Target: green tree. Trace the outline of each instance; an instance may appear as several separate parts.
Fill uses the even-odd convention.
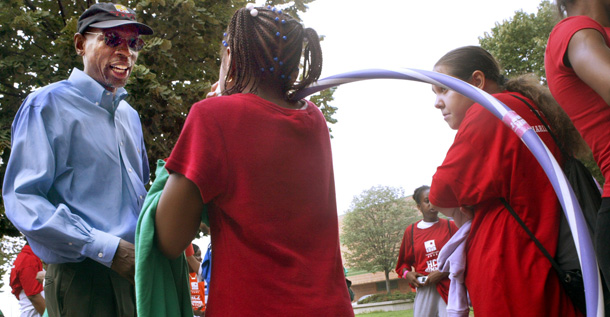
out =
[[[390,293],[389,274],[395,267],[403,234],[406,227],[416,219],[418,212],[415,206],[414,202],[408,203],[403,189],[383,186],[375,186],[355,197],[350,208],[343,218],[343,223],[341,241],[348,249],[344,254],[348,268],[373,272],[383,271],[385,275],[387,292]]]
[[[139,21],[151,26],[155,31],[154,35],[146,37],[146,45],[139,57],[126,88],[129,93],[128,101],[140,114],[151,168],[154,172],[155,160],[168,157],[180,132],[190,107],[195,102],[204,98],[212,83],[218,81],[219,55],[223,33],[235,9],[245,6],[248,1],[238,0],[120,0],[119,2],[136,10]],[[31,91],[53,82],[66,79],[74,67],[82,69],[82,62],[75,53],[73,42],[78,16],[96,0],[3,0],[0,4],[0,156],[0,179],[3,179],[10,150],[10,126],[17,110],[25,98]],[[307,4],[314,0],[267,0],[268,5],[281,5],[285,11],[298,19],[298,14],[307,10]],[[316,97],[329,123],[334,123],[332,116],[336,109],[328,104],[332,99],[332,93],[324,92]],[[0,204],[0,235],[19,235],[5,215],[3,204]]]
[[[544,55],[549,34],[558,20],[555,6],[547,0],[543,0],[539,5],[537,14],[530,14],[526,13],[521,10],[515,12],[515,15],[511,19],[505,20],[501,23],[497,22],[490,32],[485,32],[483,37],[479,37],[480,45],[498,59],[504,69],[505,76],[509,78],[529,73],[535,73],[545,84],[546,80],[544,65]]]
[[[9,272],[17,255],[25,244],[25,240],[21,237],[15,237],[5,236],[0,238],[0,288],[4,287],[4,280],[1,278],[8,272]]]
[[[549,35],[555,25],[559,21],[556,6],[547,0],[543,0],[538,7],[538,12],[534,14],[527,14],[521,10],[517,11],[513,17],[500,23],[496,23],[490,32],[486,32],[479,39],[480,46],[489,51],[500,63],[504,70],[504,75],[508,78],[530,73],[535,74],[545,86],[546,78],[544,64],[544,56]],[[600,184],[604,184],[604,178],[592,155],[582,160],[584,165],[589,169]]]

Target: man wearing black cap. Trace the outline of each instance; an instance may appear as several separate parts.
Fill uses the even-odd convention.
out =
[[[140,36],[154,33],[151,28],[137,21],[134,11],[122,5],[107,3],[98,3],[86,10],[78,20],[78,32],[73,36],[76,53],[83,58],[84,70],[74,69],[68,79],[45,86],[30,94],[19,109],[12,126],[12,149],[4,180],[3,193],[7,215],[19,230],[25,234],[33,251],[48,265],[45,287],[47,307],[50,316],[135,316],[135,293],[133,287],[134,265],[134,238],[137,219],[146,194],[145,185],[149,180],[148,162],[138,113],[124,100],[127,94],[124,87],[144,44]]]

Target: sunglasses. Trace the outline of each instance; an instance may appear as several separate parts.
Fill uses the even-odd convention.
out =
[[[104,41],[106,45],[113,48],[118,46],[125,41],[130,49],[136,52],[140,51],[143,47],[145,43],[141,38],[124,38],[120,36],[115,32],[109,31],[110,32],[103,33],[85,32],[85,33],[97,35],[104,35]]]

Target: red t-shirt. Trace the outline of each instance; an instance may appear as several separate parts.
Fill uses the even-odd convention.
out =
[[[194,248],[192,244],[188,244],[190,245],[186,248],[185,252],[185,256],[188,257],[194,255],[195,251],[194,253]]]
[[[32,296],[41,293],[43,290],[43,285],[36,278],[36,274],[41,271],[43,268],[41,260],[35,255],[29,245],[25,245],[22,250],[18,255],[14,263],[14,267],[11,269],[10,278],[10,285],[12,289],[12,293],[19,299],[19,295],[23,289],[27,296]]]
[[[407,227],[404,233],[396,266],[396,271],[399,276],[402,276],[403,270],[406,269],[410,271],[412,267],[415,267],[415,271],[421,274],[426,275],[433,271],[438,271],[437,257],[441,249],[451,237],[458,230],[453,221],[449,221],[441,218],[437,223],[426,229],[421,229],[417,227],[417,222]],[[446,303],[447,301],[450,280],[447,277],[437,284],[437,290]]]
[[[574,16],[562,20],[554,28],[549,37],[545,55],[545,67],[549,89],[557,101],[567,113],[580,133],[591,149],[594,157],[606,180],[603,189],[603,197],[610,197],[610,157],[610,107],[599,95],[577,76],[573,69],[564,63],[564,57],[567,53],[569,42],[574,34],[583,29],[596,29],[604,38],[610,48],[610,28],[606,28],[587,16]]]
[[[305,110],[285,109],[252,94],[238,94],[207,99],[193,105],[179,139],[166,165],[169,170],[183,174],[198,186],[204,202],[209,204],[208,210],[214,254],[206,316],[353,316],[353,310],[349,298],[341,259],[330,140],[326,122],[320,110],[310,102]]]
[[[533,155],[515,133],[480,105],[475,103],[467,112],[444,161],[433,177],[429,198],[431,203],[440,207],[474,206],[475,214],[467,242],[465,282],[475,311],[482,316],[571,316],[578,314],[561,285],[554,269],[524,230],[505,208],[500,199],[505,198],[520,217],[553,257],[556,251],[561,208],[548,178]],[[556,157],[560,157],[558,149],[546,129],[524,103],[505,92],[493,95],[515,111],[529,123]],[[532,101],[516,93],[511,93],[521,97],[533,105]]]

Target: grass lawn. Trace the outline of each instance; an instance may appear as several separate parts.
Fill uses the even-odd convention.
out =
[[[377,312],[358,314],[355,316],[364,317],[413,317],[413,310],[411,309],[407,309],[409,310],[395,311],[381,312]]]
[[[378,312],[366,313],[358,314],[355,316],[364,317],[413,317],[413,312],[412,308],[407,310],[398,311]],[[469,316],[474,316],[474,315],[471,309]]]

